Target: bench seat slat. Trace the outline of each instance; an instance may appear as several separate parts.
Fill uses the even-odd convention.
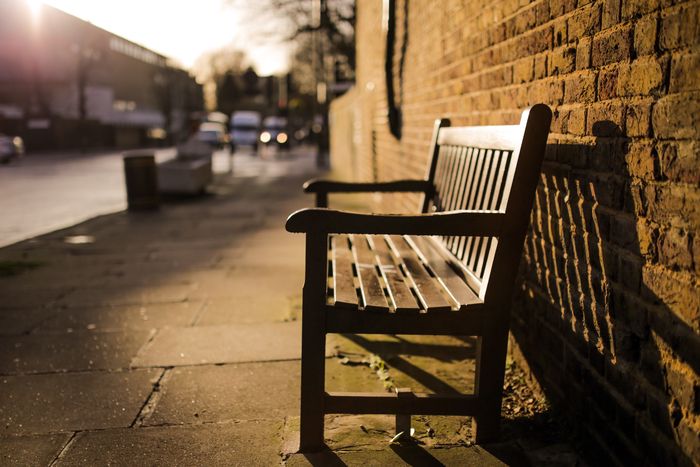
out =
[[[424,259],[433,271],[441,284],[457,304],[463,309],[468,306],[483,303],[477,295],[466,283],[463,277],[456,272],[445,257],[444,252],[444,247],[440,247],[432,237],[412,236],[407,239],[423,255]]]
[[[336,235],[331,238],[333,258],[333,282],[334,302],[336,306],[356,308],[358,300],[353,278],[352,257],[352,253],[348,244],[348,237],[345,235]]]
[[[418,256],[408,243],[400,236],[389,236],[392,248],[396,251],[416,287],[415,291],[422,306],[428,312],[448,311],[452,309],[452,304],[441,294],[439,285],[435,279],[427,272]]]
[[[414,297],[406,283],[402,274],[395,262],[384,237],[382,236],[367,236],[377,257],[379,266],[383,277],[386,284],[392,308],[398,313],[416,313],[420,311],[420,307]]]
[[[355,267],[359,280],[363,305],[365,310],[375,312],[389,312],[389,307],[377,274],[375,256],[370,249],[366,235],[351,236],[354,248],[354,256]]]

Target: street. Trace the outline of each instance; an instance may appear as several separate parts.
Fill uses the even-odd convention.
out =
[[[85,154],[68,151],[61,153],[29,154],[22,158],[0,166],[0,211],[2,215],[0,226],[0,247],[75,224],[96,216],[126,209],[126,198],[121,151],[112,150]],[[262,150],[259,157],[244,148],[235,154],[233,171],[236,175],[253,177],[286,173],[296,164],[271,150]],[[231,160],[227,151],[216,151],[213,164],[215,174],[229,173]],[[163,161],[175,156],[173,148],[156,150],[156,160]],[[309,148],[299,148],[289,153],[294,154]]]

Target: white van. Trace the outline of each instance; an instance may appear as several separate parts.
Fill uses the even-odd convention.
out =
[[[230,133],[231,145],[233,149],[239,146],[250,146],[257,149],[257,146],[261,123],[261,113],[254,111],[237,111],[232,113],[230,121]]]

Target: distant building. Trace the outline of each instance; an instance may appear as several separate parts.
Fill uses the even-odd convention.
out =
[[[43,6],[37,15],[33,15],[23,1],[0,2],[0,131],[24,136],[29,147],[124,146],[142,145],[166,137],[177,138],[187,131],[187,115],[203,108],[202,88],[187,72],[172,65],[166,57],[54,8]]]

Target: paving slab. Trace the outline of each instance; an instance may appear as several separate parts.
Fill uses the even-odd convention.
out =
[[[148,261],[170,262],[176,265],[180,268],[198,268],[202,269],[213,268],[221,261],[221,253],[217,250],[208,250],[190,251],[183,243],[183,248],[179,250],[174,249],[162,250],[151,252],[148,256]]]
[[[49,466],[69,439],[71,434],[66,433],[64,434],[38,435],[36,436],[0,436],[0,464],[4,466]]]
[[[284,323],[270,323],[206,326],[200,326],[188,328],[165,328],[159,331],[151,342],[142,348],[132,362],[132,367],[156,367],[179,366],[218,363],[233,363],[300,359],[301,350],[301,326],[299,322],[286,322]]]
[[[327,340],[329,346],[350,365],[356,365],[366,361],[372,354],[380,357],[385,364],[390,381],[394,386],[410,388],[415,392],[449,394],[461,393],[470,394],[474,392],[475,371],[476,339],[472,337],[400,335],[346,335],[330,334]]]
[[[266,466],[279,465],[281,459],[279,453],[281,423],[268,421],[251,421],[239,423],[211,424],[184,426],[150,427],[81,433],[56,465],[63,466],[86,466],[90,465],[135,466],[175,465],[180,466]]]
[[[305,239],[304,235],[287,233],[284,229],[286,218],[279,218],[275,229],[271,229],[261,233],[257,232],[253,235],[247,236],[239,249],[223,252],[222,262],[241,268],[247,268],[259,266],[261,257],[265,258],[265,266],[272,271],[279,267],[295,268],[300,270],[303,279],[305,247]]]
[[[152,303],[172,303],[183,302],[194,296],[196,287],[186,284],[162,284],[154,283],[149,286],[145,285],[137,286],[96,286],[77,288],[60,299],[61,305],[65,307],[82,307],[100,305],[142,305]]]
[[[259,295],[254,292],[237,294],[228,298],[212,298],[206,301],[196,322],[197,326],[256,323],[266,323],[298,320],[301,315],[301,289],[299,292],[287,294],[281,293],[267,293],[263,295]]]
[[[49,308],[59,306],[59,301],[74,290],[72,287],[43,287],[34,285],[30,287],[15,288],[11,288],[2,292],[3,299],[0,302],[0,309],[29,308]]]
[[[182,424],[259,419],[272,419],[283,420],[285,416],[298,415],[299,409],[299,378],[300,366],[298,361],[290,362],[273,362],[175,368],[163,378],[155,411],[145,423],[149,425]]]
[[[154,384],[162,373],[157,370],[135,370],[122,372],[96,372],[9,376],[0,377],[0,423],[1,434],[34,434],[130,426],[151,392]]]
[[[241,297],[260,298],[270,294],[287,296],[301,293],[304,277],[303,265],[299,264],[293,267],[273,267],[258,260],[258,264],[244,267],[239,265],[234,265],[226,276],[227,280],[217,283],[210,283],[206,291],[207,298],[236,298]]]
[[[54,308],[35,307],[31,308],[0,309],[0,336],[18,335],[27,333],[37,326],[42,322],[57,313],[59,310]]]
[[[179,303],[131,305],[103,306],[65,309],[53,314],[36,327],[33,333],[52,333],[85,330],[106,331],[132,329],[139,330],[149,330],[166,326],[179,327],[189,326],[193,323],[203,307],[203,301],[188,301]],[[0,322],[2,322],[2,312],[0,312]]]
[[[164,280],[171,284],[194,284],[196,281],[190,278],[189,273],[210,272],[226,273],[226,270],[218,266],[218,256],[210,264],[194,266],[182,261],[174,260],[159,260],[132,262],[125,264],[112,265],[101,281],[101,285],[110,285],[115,284],[115,286],[123,285],[144,285],[152,282],[155,280]]]
[[[334,452],[329,450],[313,454],[294,454],[287,459],[285,465],[291,467],[316,466],[375,466],[379,467],[392,466],[477,466],[481,467],[502,466],[508,465],[486,450],[478,446],[443,449],[427,449],[417,445],[403,445],[395,444],[378,451],[352,452]]]
[[[36,334],[20,336],[0,337],[0,374],[19,374],[47,372],[117,369],[128,368],[132,359],[151,335],[149,331],[134,331],[97,332],[85,331],[53,335],[40,335]]]

